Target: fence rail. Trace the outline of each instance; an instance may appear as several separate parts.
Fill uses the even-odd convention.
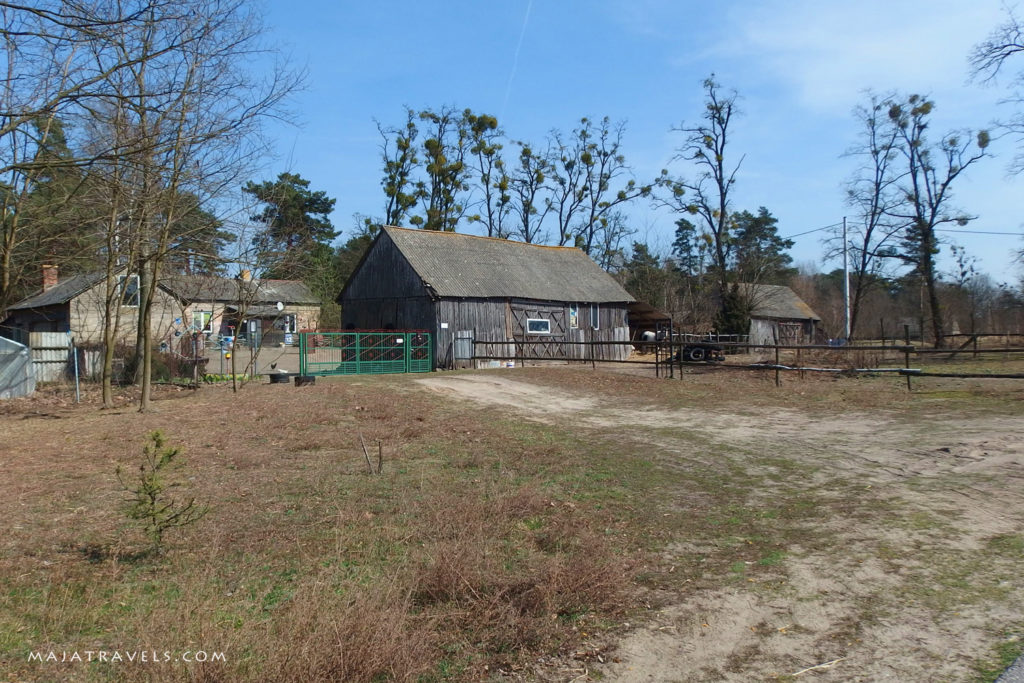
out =
[[[556,358],[548,353],[532,354],[526,352],[530,345],[507,342],[474,342],[474,360],[526,362],[554,361],[569,362],[612,362],[631,365],[653,365],[657,376],[674,377],[677,368],[681,379],[683,366],[702,366],[713,369],[760,371],[774,371],[777,385],[783,372],[853,374],[895,373],[906,377],[909,389],[912,377],[982,378],[999,379],[1024,379],[1024,374],[1006,373],[953,373],[931,372],[911,367],[911,356],[920,357],[943,354],[954,358],[958,351],[954,349],[926,349],[907,344],[892,343],[888,344],[824,345],[752,344],[747,341],[725,342],[710,342],[703,339],[689,343],[713,343],[725,349],[770,351],[775,355],[774,361],[744,364],[703,362],[697,363],[683,361],[684,351],[688,343],[677,341],[629,342],[607,341],[592,342],[552,341],[547,343],[565,349],[581,349]],[[895,362],[902,356],[904,367],[819,367],[805,366],[802,362],[805,354],[827,354],[831,357],[864,352],[883,354],[884,361]],[[611,361],[595,357],[594,347],[622,346],[623,344],[653,352],[654,360],[629,358],[627,353],[622,353],[623,359]],[[1024,353],[1024,348],[997,347],[978,349],[977,355]],[[780,356],[782,351],[795,352],[796,364],[782,364]],[[884,359],[890,353],[895,355]]]

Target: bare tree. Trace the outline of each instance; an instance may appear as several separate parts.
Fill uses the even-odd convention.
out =
[[[7,76],[0,87],[0,183],[3,187],[3,224],[0,242],[0,308],[9,300],[18,266],[14,259],[20,247],[41,235],[38,226],[25,221],[25,206],[40,175],[62,169],[85,168],[128,152],[117,139],[93,140],[91,145],[70,145],[76,153],[57,156],[42,153],[63,134],[65,124],[81,124],[89,119],[110,95],[110,81],[124,77],[124,72],[184,47],[187,36],[170,34],[158,48],[109,59],[115,39],[130,27],[145,21],[147,14],[164,10],[173,4],[162,0],[115,2],[107,0],[37,0],[31,3],[0,2],[0,21],[4,39],[3,52]]]
[[[466,193],[469,188],[468,182],[470,170],[465,160],[470,146],[470,135],[467,123],[468,110],[458,112],[450,107],[443,107],[438,110],[423,110],[418,116],[424,124],[426,138],[423,143],[425,179],[418,186],[418,195],[422,202],[423,216],[413,216],[411,222],[426,229],[433,230],[454,231],[467,210]]]
[[[519,149],[518,161],[509,172],[509,189],[511,196],[511,212],[516,219],[512,234],[527,243],[541,243],[547,241],[543,231],[544,221],[552,206],[551,202],[546,200],[550,168],[546,153],[537,154],[529,144],[524,142],[517,142]]]
[[[296,86],[299,76],[282,69],[259,81],[247,71],[247,61],[260,51],[261,25],[242,0],[184,0],[172,4],[150,5],[135,22],[122,24],[106,45],[97,46],[96,59],[130,65],[106,80],[108,90],[99,97],[107,107],[94,109],[94,116],[116,115],[117,126],[127,129],[136,143],[119,155],[119,163],[132,169],[121,178],[132,184],[121,193],[129,198],[127,215],[135,245],[135,269],[140,279],[139,323],[136,347],[142,387],[140,411],[149,407],[152,359],[152,308],[158,280],[173,237],[188,217],[187,212],[197,210],[237,185],[263,149],[259,136],[261,120],[279,112],[284,97]],[[196,200],[183,203],[185,193]]]
[[[473,160],[473,168],[481,196],[476,205],[480,212],[469,217],[470,222],[480,222],[485,226],[488,237],[508,238],[510,230],[506,223],[511,207],[510,182],[501,153],[503,146],[500,142],[504,135],[495,117],[485,114],[475,115],[468,110],[464,113],[471,144],[469,152]]]
[[[657,199],[658,203],[680,214],[696,216],[699,220],[698,228],[711,244],[711,270],[720,307],[718,325],[720,332],[745,333],[751,305],[744,300],[744,295],[728,266],[733,243],[730,235],[731,219],[731,193],[744,157],[732,165],[727,154],[732,134],[731,126],[738,111],[736,91],[723,93],[721,86],[712,76],[703,82],[706,97],[703,121],[695,125],[683,125],[672,130],[685,134],[685,139],[674,159],[689,162],[696,167],[696,176],[692,178],[676,178],[663,171],[658,183],[664,191]]]
[[[850,315],[850,335],[855,335],[863,303],[870,292],[882,285],[886,263],[893,261],[885,258],[895,253],[902,224],[892,218],[892,211],[902,200],[898,185],[907,171],[898,167],[897,143],[900,131],[888,113],[893,96],[881,97],[870,92],[868,104],[855,107],[854,114],[861,126],[861,139],[847,154],[861,160],[861,164],[846,185],[846,202],[855,210],[855,216],[849,227],[847,238],[853,254],[853,284]],[[844,245],[840,244],[832,249],[832,254],[840,253]],[[840,228],[832,241],[843,240]]]
[[[621,221],[609,220],[616,208],[639,197],[649,196],[652,185],[640,185],[630,177],[618,189],[612,188],[613,183],[629,176],[630,170],[620,149],[625,129],[625,123],[613,124],[607,116],[597,123],[584,116],[567,140],[557,131],[552,131],[551,138],[552,157],[549,163],[553,183],[549,207],[558,224],[558,245],[572,243],[590,255],[598,244],[619,242],[629,234],[615,235],[603,234],[623,227]]]
[[[1007,19],[992,31],[986,39],[974,47],[969,59],[973,77],[980,82],[993,85],[1008,68],[1008,63],[1024,52],[1024,26],[1012,7],[1006,7]],[[996,124],[997,128],[1016,137],[1019,143],[1024,142],[1024,96],[1021,89],[1024,84],[1024,67],[1011,74],[1008,79],[1011,91],[1002,103],[1010,105],[1015,109],[1008,120]],[[1024,171],[1024,151],[1018,151],[1010,166],[1010,171],[1016,175]]]
[[[419,165],[417,154],[416,140],[419,132],[416,123],[417,114],[411,109],[406,108],[406,121],[403,127],[385,127],[376,121],[378,131],[383,140],[380,147],[384,173],[381,182],[386,198],[383,225],[400,226],[421,197],[420,192],[412,178],[414,172]]]
[[[926,133],[934,103],[920,95],[911,95],[904,101],[889,101],[888,116],[897,129],[898,150],[906,169],[899,184],[903,201],[890,210],[890,215],[902,222],[902,250],[897,255],[919,274],[926,290],[933,337],[937,347],[944,346],[944,322],[939,292],[935,256],[939,250],[939,239],[935,229],[947,224],[965,225],[975,218],[952,207],[952,185],[965,170],[987,155],[989,135],[983,130],[973,135],[964,131],[946,134],[936,145],[929,142]]]

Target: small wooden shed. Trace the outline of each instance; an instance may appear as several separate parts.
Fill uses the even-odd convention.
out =
[[[484,355],[511,357],[529,355],[556,359],[593,357],[599,360],[624,360],[629,354],[629,345],[582,346],[570,342],[628,341],[627,307],[635,299],[581,250],[567,247],[554,247],[454,233],[383,227],[336,299],[342,306],[342,325],[349,329],[425,330],[434,333],[437,367],[463,366],[473,355],[473,341],[495,342]]]
[[[776,285],[750,284],[743,284],[752,305],[750,328],[750,344],[769,344],[798,345],[815,343],[820,335],[821,318],[792,290],[788,287]]]

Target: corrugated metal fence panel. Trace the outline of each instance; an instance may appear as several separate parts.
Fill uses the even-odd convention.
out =
[[[25,346],[4,338],[0,338],[0,399],[4,399],[30,395],[35,389],[35,380],[30,350]]]
[[[58,381],[65,378],[68,366],[70,339],[67,332],[31,332],[30,337],[30,344],[36,382],[45,382]]]

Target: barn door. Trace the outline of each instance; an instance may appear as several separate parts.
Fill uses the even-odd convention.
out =
[[[454,357],[455,367],[460,369],[472,367],[474,352],[474,335],[473,331],[456,331],[454,341]]]
[[[514,338],[517,342],[523,356],[528,358],[561,360],[566,358],[567,321],[565,311],[561,309],[539,307],[535,308],[516,306],[512,306],[511,311],[513,322]],[[539,328],[546,331],[531,331],[531,321],[536,328],[537,320],[543,324]]]
[[[798,345],[803,343],[803,326],[799,323],[780,322],[778,326],[779,332],[779,338],[778,343],[781,345]]]

